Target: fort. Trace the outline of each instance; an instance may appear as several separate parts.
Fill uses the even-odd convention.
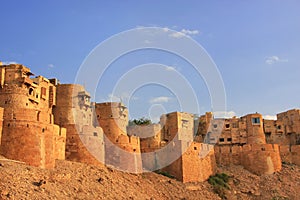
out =
[[[54,168],[56,159],[67,160],[95,165],[105,165],[133,173],[141,173],[145,171],[158,171],[168,173],[183,182],[194,182],[205,181],[212,175],[216,173],[217,166],[224,165],[240,165],[249,171],[257,175],[270,174],[281,170],[282,162],[300,165],[300,110],[294,109],[278,114],[276,120],[263,119],[262,115],[258,113],[249,114],[245,116],[226,119],[215,118],[212,112],[208,112],[199,117],[183,112],[173,112],[162,115],[159,123],[146,125],[128,125],[128,110],[125,105],[119,102],[91,102],[91,96],[83,86],[75,84],[60,84],[57,79],[50,79],[40,76],[33,77],[30,69],[20,64],[12,64],[4,65],[0,62],[0,154],[7,158],[24,162],[29,165],[42,168]]]

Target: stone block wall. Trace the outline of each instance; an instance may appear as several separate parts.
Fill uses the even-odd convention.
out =
[[[288,163],[295,164],[299,166],[300,166],[300,145],[279,145],[280,157],[281,155],[282,162]]]
[[[41,76],[30,78],[32,74],[28,68],[19,64],[13,64],[9,65],[4,65],[0,66],[0,106],[4,108],[3,117],[3,125],[1,141],[1,154],[10,159],[19,160],[31,165],[43,168],[53,168],[55,165],[55,159],[64,159],[62,155],[64,151],[65,137],[60,127],[54,124],[52,112],[52,108],[55,104],[55,86],[47,79]]]
[[[2,136],[3,122],[3,115],[4,109],[0,107],[0,148],[1,146],[1,140]],[[0,149],[0,155],[1,153],[1,147]]]
[[[133,126],[129,126],[128,125],[127,130],[128,135],[139,136],[140,138],[140,144],[141,152],[152,152],[161,147],[161,125],[159,124],[152,124],[150,125]]]
[[[241,164],[248,170],[253,173],[258,175],[267,174],[271,174],[277,171],[280,171],[282,167],[280,155],[278,145],[272,144],[250,144],[244,146],[242,155]]]
[[[164,127],[162,127],[162,140],[169,142],[173,140],[176,137],[177,140],[188,141],[193,141],[194,131],[194,117],[192,114],[183,112],[172,112],[174,113],[169,113],[161,116],[160,124]]]
[[[132,172],[142,172],[142,164],[140,146],[140,138],[133,135],[129,136],[127,133],[128,117],[128,110],[122,103],[114,102],[107,102],[103,103],[96,103],[95,108],[98,123],[102,128],[105,135],[104,139],[105,147],[105,164],[110,165],[114,167],[125,171]]]
[[[181,156],[169,165],[160,170],[161,171],[166,172],[171,175],[175,177],[176,179],[181,181],[185,183],[188,182],[202,182],[208,179],[210,176],[215,174],[216,170],[216,164],[213,145],[206,144],[193,142],[186,145],[181,142],[176,144],[175,148],[181,150]]]
[[[96,126],[95,119],[95,115],[93,105],[90,101],[90,97],[88,92],[86,92],[83,86],[74,84],[57,84],[56,105],[53,111],[55,122],[66,129],[66,142],[65,159],[70,161],[81,162],[89,164],[98,165],[104,165],[105,155],[103,132],[102,127]]]
[[[98,128],[98,131],[95,127],[95,129],[92,133],[93,134],[92,136],[90,131],[89,133],[84,131],[80,133],[78,132],[79,128],[78,125],[72,124],[67,124],[69,125],[65,125],[65,126],[67,130],[66,153],[66,160],[85,163],[89,164],[102,166],[104,163],[105,158],[104,149],[104,145],[102,130]],[[98,135],[93,135],[94,131]]]
[[[63,136],[57,139],[61,142],[55,143],[54,137],[60,133],[56,133],[60,128],[55,125],[43,124],[39,122],[29,122],[18,120],[10,120],[12,121],[5,120],[3,128],[3,134],[1,146],[1,154],[10,159],[19,160],[24,162],[30,165],[43,168],[53,168],[55,165],[55,159],[61,158],[59,151],[64,151],[64,145]],[[53,148],[57,146],[59,150]]]
[[[97,118],[99,126],[101,126],[106,136],[113,142],[115,142],[117,138],[121,135],[127,135],[126,128],[128,124],[128,110],[122,103],[114,102],[107,102],[103,103],[96,103],[95,107],[96,111]]]
[[[233,146],[229,145],[225,146],[215,146],[215,151],[216,161],[218,165],[232,165],[230,164],[240,165],[244,166],[249,171],[258,175],[267,174],[271,174],[277,171],[281,171],[281,160],[278,145],[272,144],[246,144],[248,145],[238,146],[239,145]]]

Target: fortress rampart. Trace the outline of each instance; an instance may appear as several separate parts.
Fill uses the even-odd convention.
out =
[[[300,166],[300,145],[279,145],[279,149],[281,158],[283,162],[288,163],[295,164],[299,166]]]
[[[277,171],[281,171],[281,160],[279,152],[279,148],[278,145],[272,144],[245,144],[247,145],[240,146],[236,145],[236,146],[227,145],[223,146],[215,146],[215,151],[216,161],[218,165],[232,165],[230,164],[240,165],[244,166],[246,169],[258,175],[267,174],[271,174]]]
[[[31,78],[32,74],[28,68],[20,64],[14,64],[6,65],[0,64],[0,153],[10,159],[19,160],[33,166],[44,168],[54,168],[56,159],[64,159],[96,165],[112,165],[123,170],[133,172],[140,172],[144,170],[159,169],[172,175],[183,182],[195,182],[207,180],[216,170],[216,165],[242,165],[246,169],[256,174],[271,174],[281,169],[281,161],[300,165],[300,109],[294,109],[277,114],[277,120],[263,120],[262,115],[258,113],[250,114],[239,118],[235,117],[228,119],[215,119],[213,113],[209,112],[195,120],[193,114],[182,112],[174,112],[162,115],[159,124],[153,124],[145,126],[128,126],[128,110],[122,103],[116,102],[93,103],[89,94],[82,85],[70,84],[59,84],[57,80],[38,76]]]

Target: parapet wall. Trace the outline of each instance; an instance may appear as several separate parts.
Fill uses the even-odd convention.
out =
[[[216,164],[213,145],[211,145],[200,143],[192,142],[188,144],[183,144],[186,143],[181,141],[175,145],[175,148],[183,150],[181,156],[172,163],[166,167],[160,170],[168,173],[173,176],[177,179],[183,182],[201,182],[207,180],[210,176],[215,174],[216,170]],[[169,156],[168,154],[164,156]]]
[[[109,138],[105,136],[104,140],[105,142],[105,164],[112,166],[120,170],[129,172],[140,173],[142,172],[142,163],[140,147],[140,141],[139,137],[133,136],[123,135],[119,135],[115,142],[113,143]]]
[[[283,162],[295,164],[299,166],[300,166],[300,145],[280,145],[279,148],[281,158]]]
[[[281,171],[281,160],[279,152],[279,147],[275,144],[246,144],[248,145],[238,146],[239,145],[233,146],[215,146],[215,150],[216,160],[218,165],[226,165],[235,164],[244,166],[248,170],[258,175],[267,174],[271,174],[277,171]]]

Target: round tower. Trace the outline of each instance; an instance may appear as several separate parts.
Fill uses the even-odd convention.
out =
[[[248,135],[247,139],[247,143],[250,144],[266,144],[265,133],[264,135],[263,126],[263,122],[262,115],[258,113],[254,113],[256,114],[249,114],[241,118],[246,118],[246,122],[247,134]]]

